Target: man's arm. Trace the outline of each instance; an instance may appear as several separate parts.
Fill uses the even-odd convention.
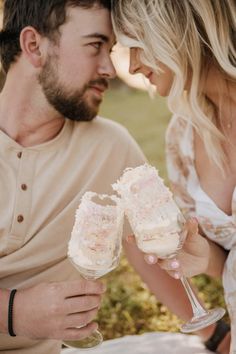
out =
[[[13,328],[16,335],[36,339],[61,339],[74,340],[84,338],[93,332],[96,328],[97,324],[91,322],[96,315],[101,302],[101,296],[104,291],[104,287],[102,283],[80,279],[81,280],[53,283],[43,283],[26,289],[18,290],[14,298],[13,311]],[[8,308],[10,291],[5,289],[0,289],[0,333],[8,333]],[[81,328],[77,327],[84,326]]]

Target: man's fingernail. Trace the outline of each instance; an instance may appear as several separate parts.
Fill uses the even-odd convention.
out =
[[[171,266],[174,270],[175,269],[179,268],[179,264],[180,265],[178,261],[176,260],[175,260],[171,262]]]

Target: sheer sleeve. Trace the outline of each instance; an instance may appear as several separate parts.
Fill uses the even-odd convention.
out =
[[[186,121],[176,116],[173,116],[167,129],[166,136],[166,161],[168,176],[170,182],[170,186],[173,193],[176,201],[183,213],[186,217],[195,216],[195,203],[188,191],[188,180],[190,167],[192,163],[191,152],[191,145],[189,141],[189,135],[187,131],[188,127],[186,126],[188,125]]]

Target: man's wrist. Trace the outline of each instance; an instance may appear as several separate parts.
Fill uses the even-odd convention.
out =
[[[10,291],[7,289],[0,289],[0,333],[4,333],[4,334],[8,333],[8,310]]]

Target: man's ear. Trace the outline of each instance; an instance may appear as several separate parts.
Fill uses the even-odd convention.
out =
[[[21,32],[20,37],[20,44],[22,52],[26,57],[31,64],[36,68],[38,68],[42,66],[44,61],[44,53],[43,38],[38,32],[36,29],[30,26],[26,26]]]

